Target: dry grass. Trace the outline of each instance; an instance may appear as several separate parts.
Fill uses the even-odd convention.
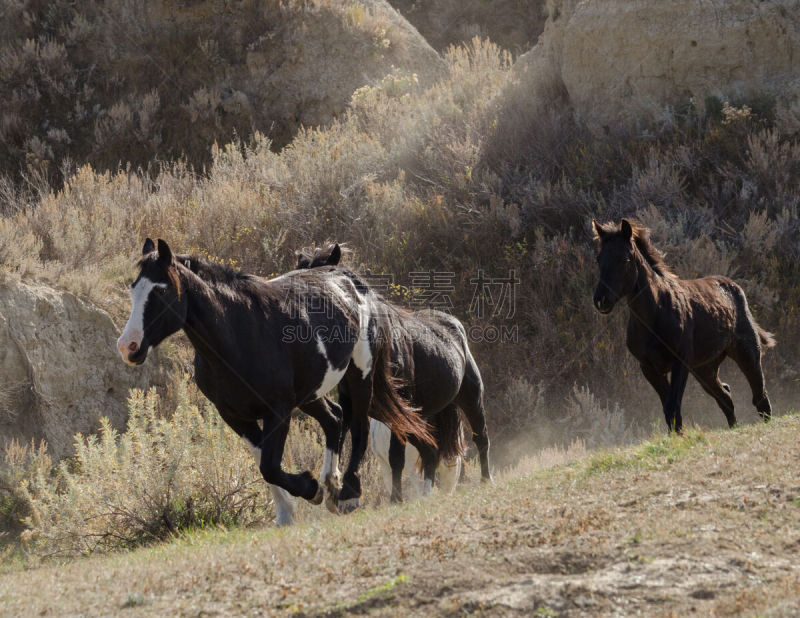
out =
[[[154,548],[2,575],[0,613],[112,614],[125,607],[135,614],[153,615],[219,612],[227,614],[302,612],[313,615],[357,612],[380,615],[410,612],[441,616],[464,612],[581,615],[588,613],[707,614],[785,614],[798,611],[800,582],[796,561],[800,499],[796,451],[800,419],[793,415],[768,424],[718,432],[689,431],[686,437],[660,438],[629,449],[610,452],[524,476],[510,476],[492,487],[472,486],[456,494],[343,517],[329,517],[291,529],[199,531]],[[612,467],[597,466],[605,457],[615,461]]]

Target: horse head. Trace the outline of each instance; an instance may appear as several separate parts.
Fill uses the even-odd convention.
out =
[[[144,362],[150,349],[155,347],[167,337],[181,329],[186,321],[187,309],[186,295],[182,292],[177,263],[167,243],[159,238],[157,247],[149,237],[143,246],[138,275],[131,287],[132,308],[130,316],[122,333],[117,342],[117,347],[123,360],[130,365],[139,365]]]
[[[332,266],[338,265],[341,259],[342,251],[340,245],[337,243],[324,248],[318,248],[314,249],[308,248],[296,251],[297,261],[297,269],[308,269],[328,265]]]
[[[593,301],[594,305],[600,312],[605,314],[610,313],[618,301],[631,293],[635,286],[637,273],[636,260],[636,249],[634,239],[634,229],[629,221],[623,218],[620,224],[609,223],[601,224],[593,219],[592,224],[595,235],[600,244],[597,260],[600,272],[600,277],[594,292]]]

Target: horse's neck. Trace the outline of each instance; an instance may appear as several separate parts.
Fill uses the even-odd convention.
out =
[[[637,266],[637,278],[633,292],[629,295],[628,302],[631,313],[631,319],[647,325],[652,323],[658,310],[659,302],[659,295],[665,284],[658,280],[659,275],[642,259]]]
[[[225,317],[225,304],[218,299],[216,291],[209,285],[194,275],[183,277],[181,282],[188,297],[188,308],[184,331],[195,349],[196,353],[208,360],[213,362],[231,343],[225,335],[227,331]]]

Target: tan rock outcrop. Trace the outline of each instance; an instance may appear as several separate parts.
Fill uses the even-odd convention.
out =
[[[666,106],[694,102],[700,108],[709,95],[725,100],[740,100],[752,95],[785,96],[800,91],[800,2],[795,0],[708,2],[701,0],[682,0],[675,2],[655,2],[647,0],[564,0],[551,3],[548,21],[536,47],[521,57],[514,71],[515,79],[532,94],[554,86],[565,91],[571,104],[581,117],[592,123],[606,124],[660,114]]]
[[[108,314],[68,293],[44,285],[5,280],[0,282],[0,446],[14,438],[27,442],[31,439],[47,441],[51,454],[58,458],[71,454],[74,433],[88,433],[97,429],[99,419],[105,415],[117,429],[124,429],[127,417],[126,400],[129,388],[163,384],[163,370],[156,355],[141,367],[133,369],[121,362],[115,347],[118,331]]]

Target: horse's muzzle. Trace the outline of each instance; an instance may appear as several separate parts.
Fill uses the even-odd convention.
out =
[[[595,294],[593,301],[595,307],[600,313],[605,314],[610,313],[613,309],[615,303],[609,299],[605,296],[600,296]]]
[[[143,364],[147,357],[149,349],[149,345],[140,345],[130,344],[126,346],[118,342],[118,350],[123,361],[127,364],[133,366],[137,366]]]

